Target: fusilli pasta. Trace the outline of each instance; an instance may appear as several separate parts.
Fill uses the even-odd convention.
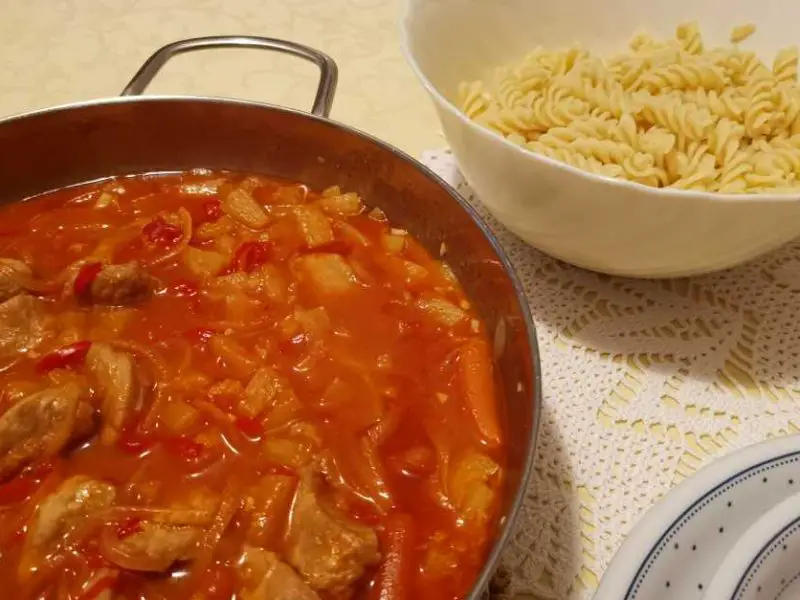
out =
[[[730,47],[706,48],[696,22],[679,25],[673,40],[659,40],[643,32],[631,38],[628,52],[602,59],[579,46],[556,52],[537,47],[518,64],[499,68],[492,80],[466,82],[460,87],[459,103],[466,116],[506,137],[509,141],[540,154],[602,176],[622,178],[644,185],[729,193],[800,193],[800,88],[798,84],[798,48],[781,49],[769,67],[753,53],[737,46],[756,31],[750,23],[733,29]]]

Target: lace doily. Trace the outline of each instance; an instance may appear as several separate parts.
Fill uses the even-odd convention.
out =
[[[566,265],[527,246],[487,214],[462,178],[450,153],[426,152],[423,161],[458,190],[484,217],[502,242],[524,284],[537,327],[541,353],[544,396],[535,472],[515,533],[490,590],[490,597],[535,600],[590,599],[607,565],[630,530],[661,495],[703,465],[739,447],[800,430],[800,242],[796,242],[760,260],[732,270],[693,279],[662,281],[631,280],[604,276]]]

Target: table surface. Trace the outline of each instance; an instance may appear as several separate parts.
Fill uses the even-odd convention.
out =
[[[795,307],[800,286],[800,242],[734,271],[685,282],[640,282],[603,277],[567,266],[526,247],[489,219],[511,256],[525,285],[537,323],[546,389],[533,484],[496,581],[507,573],[506,592],[492,596],[544,600],[563,599],[588,600],[625,535],[659,496],[696,469],[732,449],[800,430],[800,338]],[[284,38],[316,47],[334,57],[340,68],[339,90],[331,117],[385,140],[413,155],[445,145],[431,104],[400,53],[398,30],[404,0],[0,0],[0,115],[118,94],[147,57],[163,44],[196,36],[239,34]],[[228,96],[308,109],[317,83],[314,66],[290,57],[251,50],[223,50],[183,55],[170,62],[151,85],[150,93]],[[480,208],[448,155],[429,155],[425,160]]]
[[[331,117],[374,135],[416,156],[426,149],[443,145],[432,106],[403,58],[399,45],[398,24],[403,8],[403,0],[132,0],[123,3],[118,0],[0,0],[0,115],[4,116],[49,106],[116,95],[151,53],[164,44],[188,37],[227,34],[240,34],[282,38],[310,45],[330,54],[340,66],[339,88]],[[256,100],[299,108],[310,107],[316,83],[315,67],[293,58],[252,50],[225,50],[186,54],[169,63],[151,86],[150,93],[214,95]]]

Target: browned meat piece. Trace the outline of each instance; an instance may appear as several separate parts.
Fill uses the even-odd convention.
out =
[[[287,542],[287,559],[314,589],[336,592],[344,590],[363,575],[365,567],[377,564],[380,559],[377,536],[371,528],[355,523],[346,521],[343,517],[328,512],[319,504],[314,491],[314,479],[310,470],[303,475],[295,500]]]
[[[101,410],[102,427],[101,432],[101,442],[108,445],[115,443],[118,439],[126,420],[131,413],[137,409],[141,398],[141,388],[138,381],[135,362],[129,354],[116,351],[106,344],[93,343],[86,357],[86,366],[88,371],[95,379],[103,400]]]
[[[95,304],[114,305],[124,305],[135,304],[148,296],[156,286],[156,280],[147,273],[146,269],[136,262],[129,262],[118,265],[108,265],[103,267],[88,287],[85,300]]]
[[[243,586],[241,597],[245,600],[319,600],[319,596],[314,592],[292,568],[280,560],[274,553],[256,548],[246,548],[238,564],[242,576]]]
[[[38,345],[44,337],[47,317],[44,310],[44,301],[27,295],[18,295],[0,304],[0,357],[9,358],[16,354],[29,351]]]
[[[80,398],[80,389],[76,384],[72,383],[60,387],[47,389],[28,396],[13,405],[0,419],[0,480],[12,474],[21,467],[35,459],[55,456],[72,440],[86,433],[85,408]]]
[[[148,572],[164,572],[174,563],[194,558],[202,531],[199,527],[187,526],[172,526],[164,524],[147,522],[140,525],[139,530],[131,535],[121,538],[113,531],[103,537],[104,556],[113,563],[125,569]]]
[[[22,284],[22,280],[34,277],[28,265],[21,261],[4,258],[0,260],[0,302],[4,302],[26,290]]]
[[[62,483],[60,487],[41,504],[35,514],[26,537],[19,572],[24,575],[37,561],[37,557],[67,531],[94,512],[112,505],[116,496],[116,491],[113,485],[82,476],[75,476]]]

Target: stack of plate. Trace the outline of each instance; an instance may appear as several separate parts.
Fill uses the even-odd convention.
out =
[[[785,600],[800,598],[800,434],[770,441],[743,449],[712,464],[678,486],[661,500],[639,523],[618,552],[605,575],[593,600]]]

